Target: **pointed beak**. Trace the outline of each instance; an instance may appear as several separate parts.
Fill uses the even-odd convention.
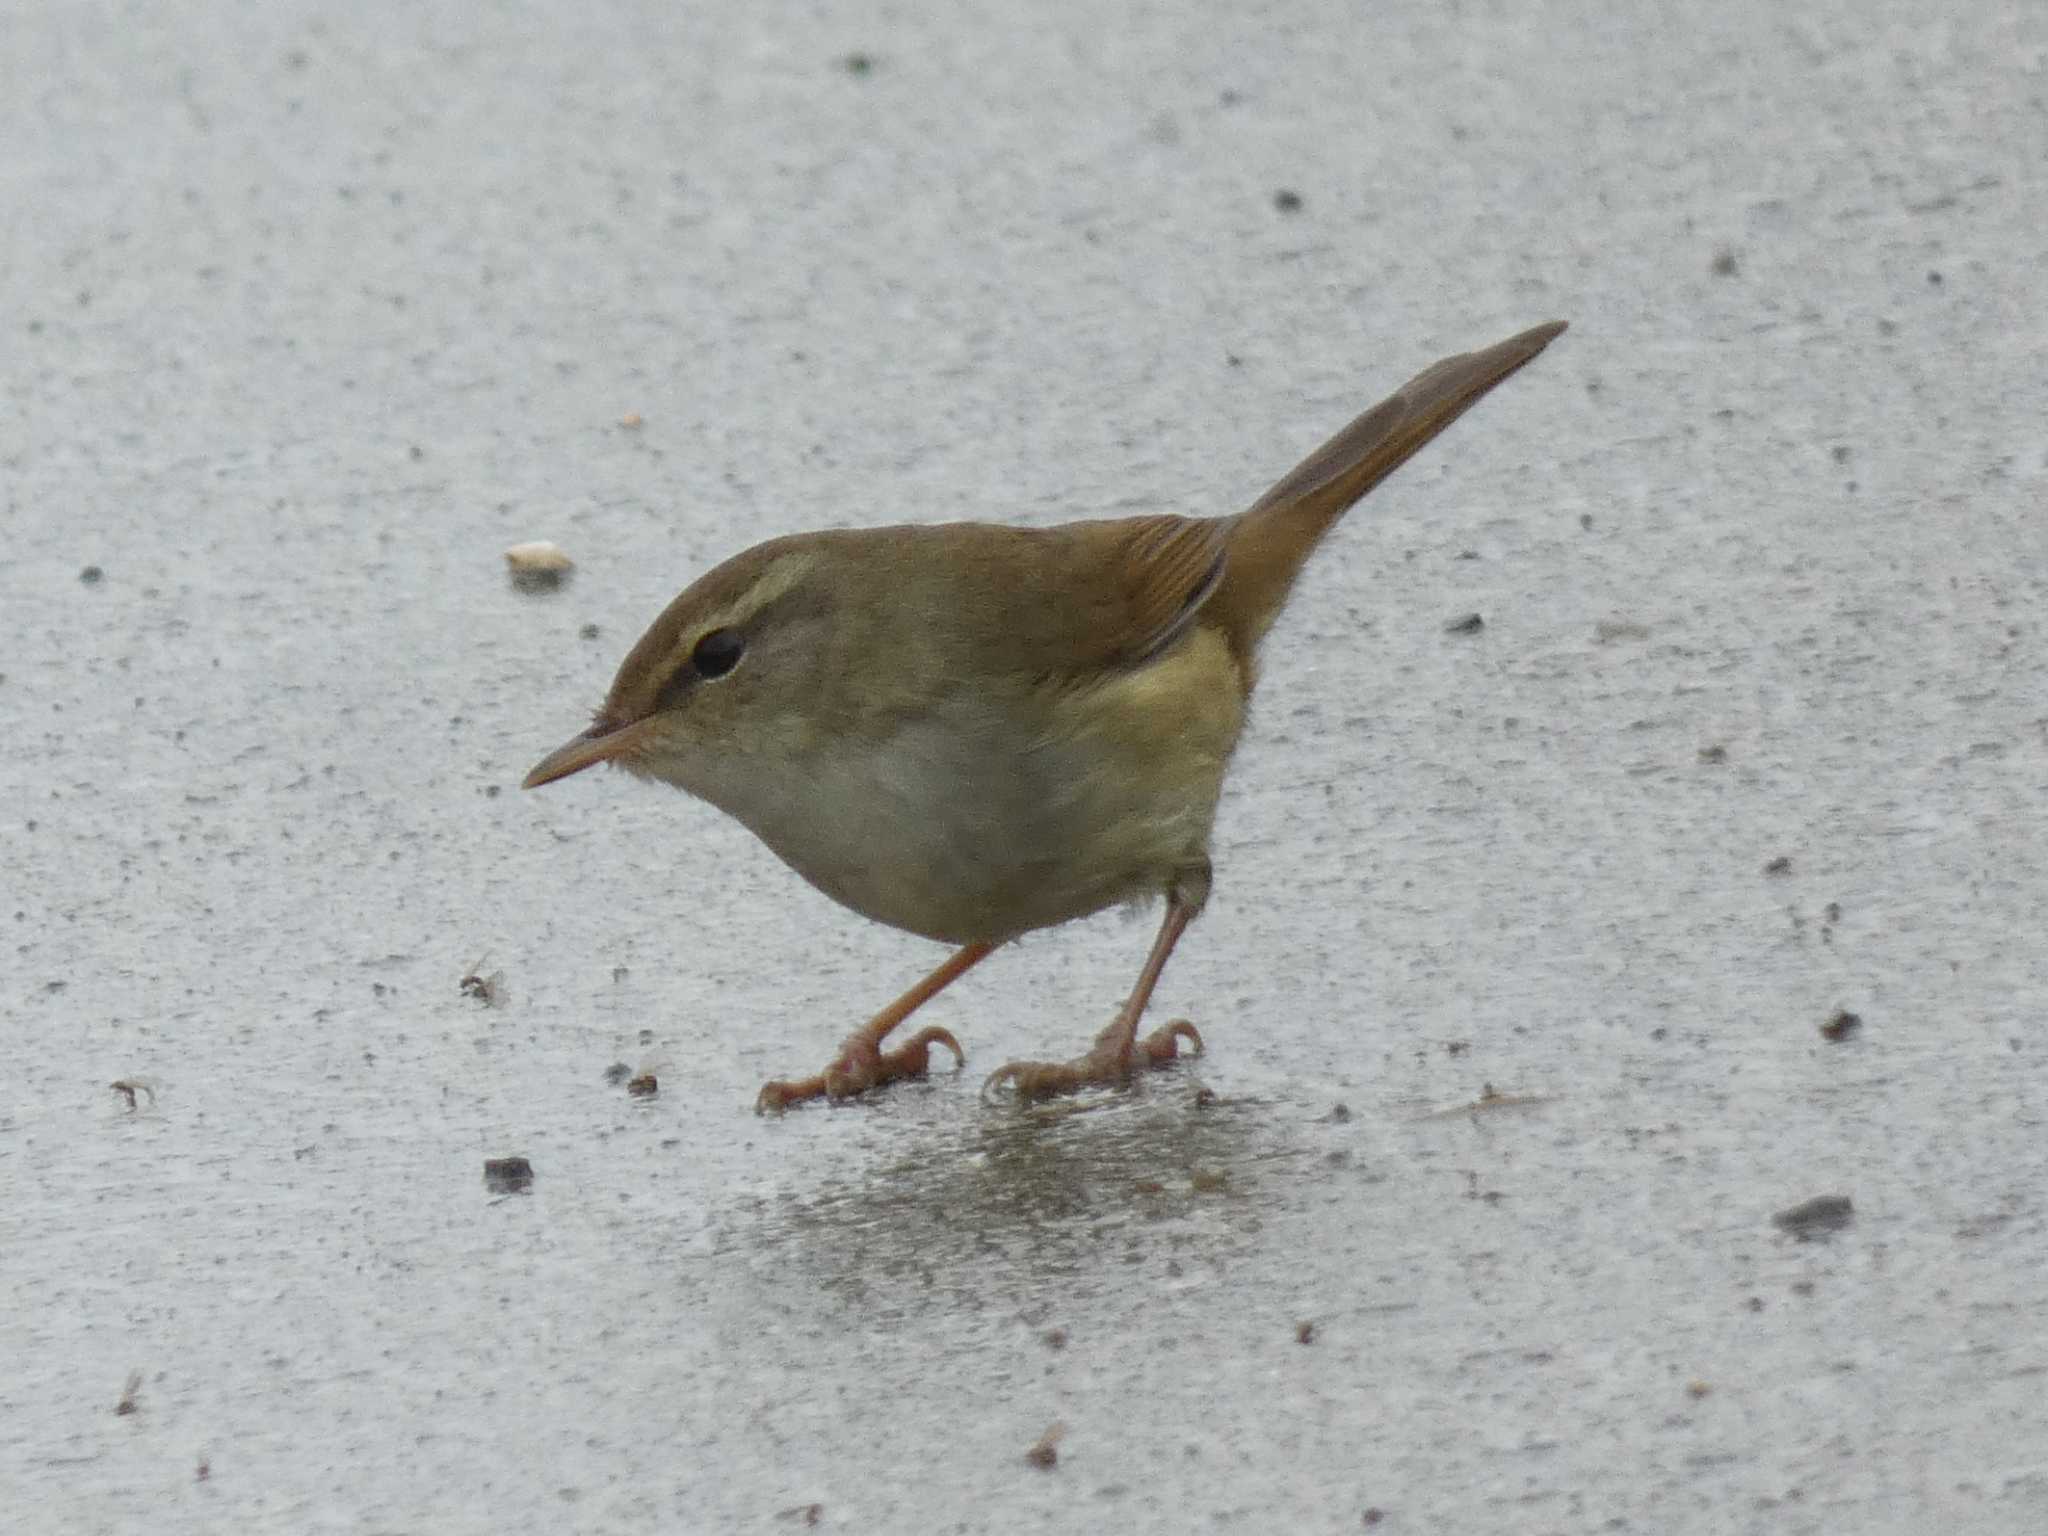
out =
[[[596,764],[611,760],[631,745],[633,721],[620,725],[600,720],[540,760],[530,771],[522,782],[522,789],[534,789],[572,775]]]

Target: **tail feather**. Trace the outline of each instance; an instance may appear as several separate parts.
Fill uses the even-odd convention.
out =
[[[1567,325],[1555,320],[1483,350],[1449,357],[1430,367],[1346,426],[1232,521],[1226,573],[1206,612],[1229,623],[1236,649],[1247,658],[1282,607],[1304,561],[1342,514],[1503,380],[1535,358]]]

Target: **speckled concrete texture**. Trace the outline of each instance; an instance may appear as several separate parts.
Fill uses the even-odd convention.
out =
[[[2048,1527],[2048,958],[2048,321],[2048,11],[2013,3],[1188,5],[246,6],[13,4],[0,28],[0,1490],[24,1532],[713,1532],[818,1528],[858,1532],[2037,1532]],[[929,1009],[967,1043],[971,1069],[856,1106],[756,1119],[760,1080],[805,1071],[940,953],[835,909],[709,808],[615,775],[520,795],[523,770],[582,722],[641,626],[707,564],[771,533],[859,522],[1232,510],[1422,364],[1555,316],[1573,330],[1352,514],[1280,625],[1217,832],[1217,889],[1155,1005],[1201,1023],[1210,1054],[1125,1096],[1023,1117],[976,1101],[988,1068],[1078,1047],[1125,994],[1151,930],[1112,913],[1001,953]],[[540,537],[579,564],[557,593],[514,591],[500,552]],[[1855,1202],[1839,1231],[1788,1232],[1773,1213],[1833,1192]],[[493,1195],[483,1159],[529,1157],[531,1192]],[[647,1100],[606,1079],[615,1062],[660,1078]],[[1058,1423],[1056,1467],[1025,1456]]]

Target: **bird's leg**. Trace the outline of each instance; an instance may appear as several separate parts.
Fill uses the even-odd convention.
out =
[[[1093,1086],[1121,1086],[1127,1083],[1134,1068],[1164,1066],[1176,1058],[1182,1038],[1190,1044],[1192,1054],[1201,1055],[1204,1043],[1194,1025],[1185,1019],[1175,1019],[1141,1040],[1137,1037],[1138,1024],[1168,960],[1183,932],[1200,910],[1208,895],[1209,873],[1206,861],[1179,878],[1170,892],[1162,925],[1131,995],[1088,1052],[1066,1063],[1015,1061],[997,1070],[983,1086],[984,1099],[992,1098],[1006,1085],[1020,1103],[1030,1103]]]
[[[814,1098],[841,1099],[903,1078],[920,1077],[927,1071],[930,1046],[941,1044],[954,1054],[958,1065],[964,1066],[964,1052],[951,1033],[937,1026],[925,1028],[899,1047],[884,1053],[880,1047],[884,1038],[918,1008],[992,952],[994,944],[976,943],[960,948],[940,966],[845,1040],[838,1057],[821,1073],[796,1081],[772,1081],[764,1085],[757,1098],[757,1112],[778,1111]]]

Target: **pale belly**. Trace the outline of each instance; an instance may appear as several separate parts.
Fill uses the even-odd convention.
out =
[[[801,768],[774,764],[761,769],[778,781],[768,795],[758,774],[731,810],[798,873],[835,900],[876,921],[949,943],[996,942],[1168,889],[1179,872],[1204,861],[1224,773],[1243,723],[1242,687],[1223,640],[1198,627],[1170,652],[1142,668],[1063,695],[1053,710],[956,692],[881,740],[822,755]]]

